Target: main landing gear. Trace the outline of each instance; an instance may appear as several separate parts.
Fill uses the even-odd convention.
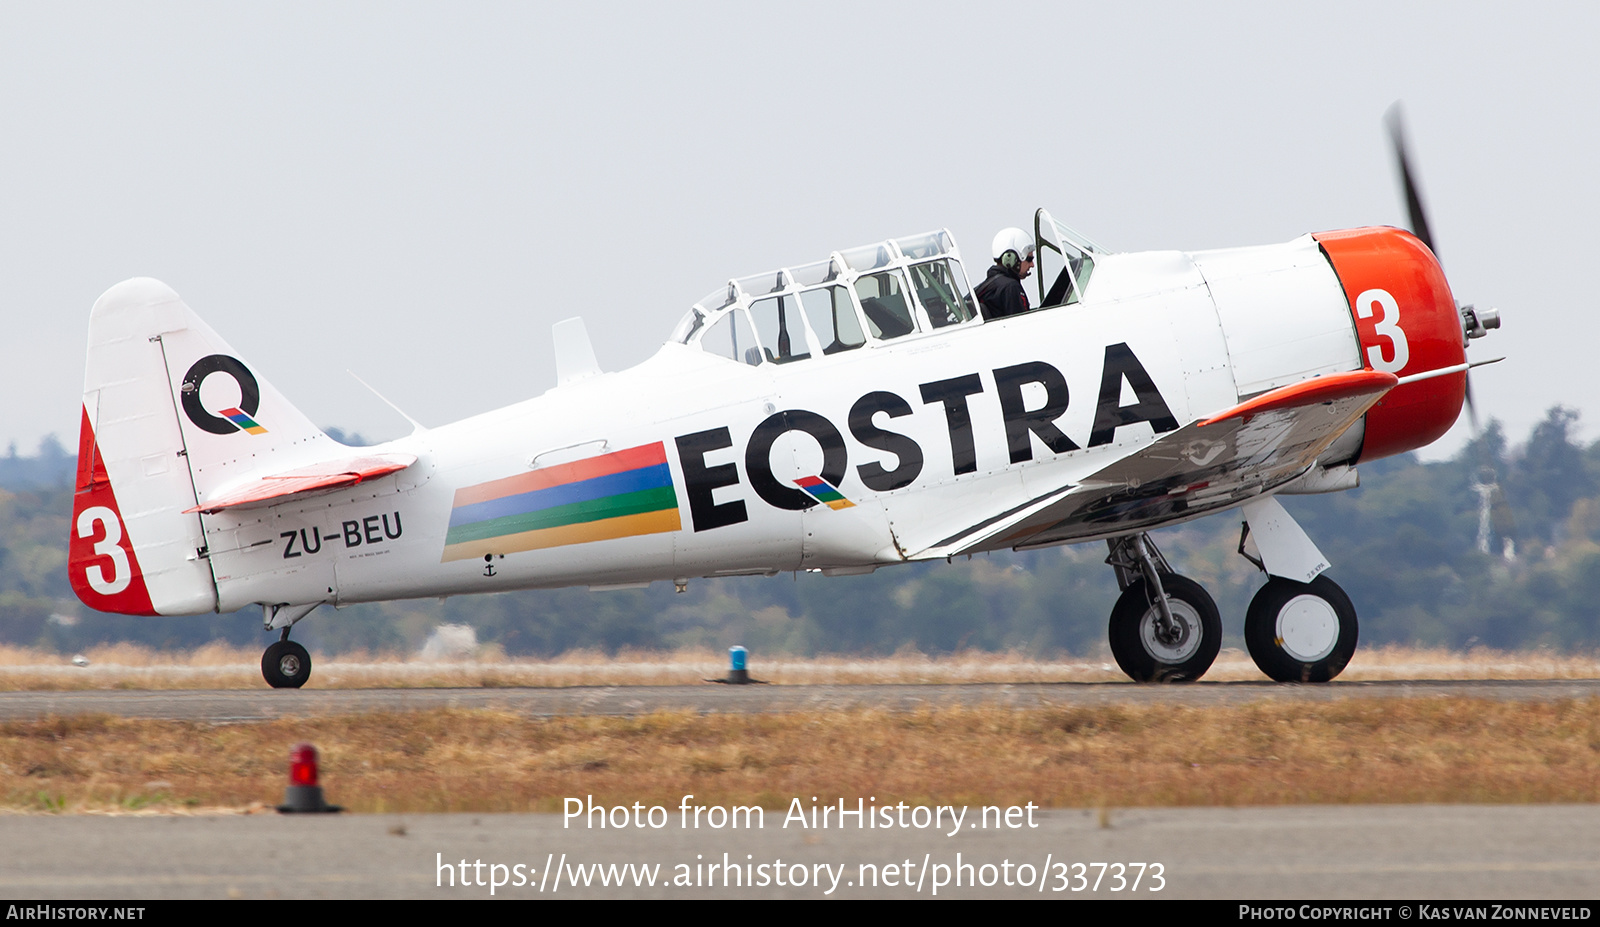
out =
[[[1110,646],[1120,669],[1137,682],[1185,682],[1199,679],[1209,668],[1220,650],[1221,626],[1218,610],[1210,595],[1196,581],[1174,574],[1147,534],[1111,539],[1107,562],[1115,568],[1122,593],[1111,613],[1109,632]]]
[[[280,639],[265,649],[261,664],[264,680],[274,688],[300,688],[310,678],[312,662],[308,652],[302,645],[289,639],[290,627],[316,608],[319,602],[308,605],[263,605],[264,625],[267,630],[281,629]]]
[[[1118,666],[1137,682],[1186,682],[1200,679],[1210,667],[1220,650],[1221,624],[1217,607],[1209,594],[1197,582],[1176,574],[1146,534],[1110,539],[1107,563],[1114,567],[1122,593],[1110,615],[1109,643]],[[1357,614],[1347,594],[1323,573],[1306,583],[1273,575],[1251,600],[1245,620],[1245,642],[1253,661],[1268,676],[1277,682],[1326,682],[1337,676],[1350,661],[1358,641]],[[1241,553],[1265,571],[1263,561],[1247,552],[1241,540]]]
[[[1246,646],[1253,660],[1266,675],[1279,682],[1327,682],[1339,674],[1351,658],[1357,645],[1358,629],[1356,611],[1343,589],[1325,575],[1319,575],[1308,584],[1273,576],[1249,604],[1245,625]]]

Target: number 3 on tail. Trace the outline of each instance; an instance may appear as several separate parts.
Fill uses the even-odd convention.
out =
[[[94,522],[104,525],[105,537],[94,544],[93,551],[95,555],[109,557],[111,561],[111,576],[106,578],[102,564],[92,564],[85,567],[85,576],[90,587],[98,594],[108,596],[123,592],[129,585],[132,573],[126,553],[120,545],[122,538],[122,527],[116,511],[104,506],[93,506],[82,511],[77,519],[76,530],[79,538],[88,539],[95,534]]]
[[[1375,334],[1389,339],[1393,347],[1393,358],[1384,361],[1382,346],[1375,345],[1367,348],[1367,358],[1374,369],[1395,374],[1404,369],[1409,359],[1409,350],[1405,333],[1399,326],[1399,306],[1394,297],[1385,289],[1375,288],[1362,292],[1356,301],[1356,313],[1361,319],[1372,318],[1374,304],[1382,307],[1382,316],[1374,325]]]

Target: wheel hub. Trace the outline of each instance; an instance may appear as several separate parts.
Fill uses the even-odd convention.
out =
[[[1140,638],[1147,652],[1160,663],[1179,664],[1192,657],[1201,646],[1200,617],[1194,607],[1184,600],[1168,597],[1168,604],[1173,619],[1170,627],[1163,630],[1160,609],[1152,605],[1145,613],[1140,624]]]
[[[279,671],[284,677],[292,678],[300,674],[301,668],[301,662],[298,656],[293,654],[286,654],[279,659]]]
[[[1276,623],[1276,635],[1278,646],[1291,657],[1304,663],[1316,663],[1331,654],[1338,642],[1340,633],[1339,617],[1332,604],[1318,596],[1306,594],[1294,597],[1279,611]]]

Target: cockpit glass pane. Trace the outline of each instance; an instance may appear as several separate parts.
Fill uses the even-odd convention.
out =
[[[670,341],[686,345],[704,325],[706,316],[703,310],[696,308],[691,308],[674,329]]]
[[[969,311],[976,317],[979,313],[973,292],[962,267],[959,261],[950,261],[949,265],[952,273],[952,280],[963,300],[969,307]]]
[[[781,271],[774,271],[739,279],[735,281],[740,291],[753,298],[784,290],[787,284]]]
[[[1056,220],[1053,216],[1049,218],[1063,242],[1074,245],[1081,251],[1093,253],[1104,254],[1108,252],[1088,238],[1070,227]]]
[[[803,324],[800,318],[798,299],[792,294],[759,300],[750,306],[750,314],[767,361],[781,364],[808,358],[810,354]]]
[[[708,294],[695,303],[709,313],[713,313],[722,308],[732,304],[737,300],[737,294],[731,283],[724,285]]]
[[[914,265],[910,269],[912,286],[934,329],[969,321],[977,315],[976,307],[963,275],[948,261],[941,260]]]
[[[856,280],[855,289],[872,334],[881,340],[897,338],[916,331],[916,324],[907,301],[904,282],[899,273],[893,270],[875,274],[863,275]]]
[[[1047,241],[1038,267],[1041,273],[1041,280],[1052,280],[1051,273],[1055,275],[1048,291],[1043,298],[1041,307],[1073,304],[1079,302],[1087,288],[1094,266],[1094,261],[1091,252],[1082,247],[1081,235],[1075,239],[1076,233],[1052,218],[1051,222],[1059,238],[1061,249],[1059,256],[1052,253],[1056,249]],[[1061,270],[1055,269],[1062,264]]]
[[[824,283],[830,282],[836,278],[838,271],[831,259],[797,267],[789,268],[789,274],[798,286],[812,286]]]
[[[1036,227],[1039,237],[1039,252],[1036,266],[1041,308],[1074,304],[1083,298],[1093,271],[1095,246],[1069,227],[1057,221],[1041,208],[1036,214]]]
[[[933,257],[948,253],[948,236],[941,230],[907,238],[897,239],[895,243],[906,257],[914,259]]]
[[[866,341],[848,290],[842,286],[831,286],[802,292],[800,297],[807,320],[818,339],[823,355],[829,355],[861,347]]]
[[[700,341],[702,348],[708,352],[753,366],[760,365],[764,357],[744,313],[738,309],[726,314],[705,332]]]
[[[860,272],[875,270],[888,264],[893,259],[886,245],[876,244],[840,252],[840,256],[844,259],[850,269]]]
[[[1094,269],[1094,260],[1090,253],[1080,253],[1080,257],[1074,265],[1074,274],[1076,278],[1078,292],[1080,296],[1087,291],[1092,273]]]
[[[1046,240],[1041,242],[1036,254],[1035,272],[1038,280],[1028,282],[1030,290],[1036,285],[1040,294],[1040,308],[1060,305],[1070,299],[1076,299],[1076,293],[1071,289],[1072,279],[1066,268],[1066,263],[1062,255],[1053,242]]]

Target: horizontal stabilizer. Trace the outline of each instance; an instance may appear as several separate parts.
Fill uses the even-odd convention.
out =
[[[387,453],[327,461],[253,479],[241,485],[226,488],[199,505],[184,511],[212,514],[230,509],[262,504],[274,504],[295,496],[348,487],[402,470],[416,462],[416,455]]]

